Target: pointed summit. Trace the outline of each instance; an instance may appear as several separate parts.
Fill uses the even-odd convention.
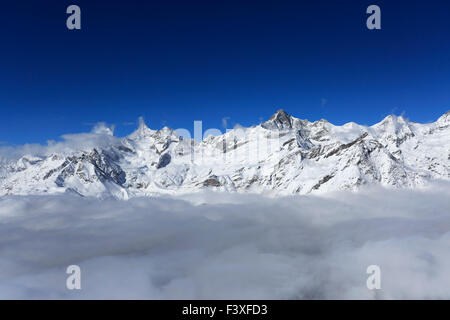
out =
[[[139,126],[137,130],[139,133],[144,135],[148,133],[151,133],[151,131],[147,125],[146,124],[143,117],[139,117],[138,122],[139,120]]]
[[[283,109],[278,109],[276,113],[272,115],[271,119],[276,118],[287,118],[292,116],[290,115]]]
[[[139,117],[139,125],[136,131],[135,131],[128,137],[133,138],[140,138],[148,136],[154,133],[154,131],[150,129],[149,128],[146,124],[143,118],[144,117]]]
[[[282,109],[280,109],[274,114],[273,114],[269,120],[265,122],[261,125],[263,128],[270,129],[281,129],[279,130],[287,129],[291,129],[293,125],[293,120],[292,116]]]

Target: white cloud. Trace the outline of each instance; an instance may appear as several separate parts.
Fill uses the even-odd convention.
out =
[[[2,160],[3,159],[17,159],[23,156],[47,156],[53,154],[60,154],[67,155],[72,153],[77,150],[90,150],[96,147],[107,147],[114,144],[119,143],[119,138],[113,136],[114,126],[109,126],[102,122],[95,124],[90,133],[65,134],[61,136],[62,140],[60,141],[48,140],[47,145],[35,144],[26,144],[18,146],[0,146],[0,165]]]
[[[248,195],[201,193],[181,198],[137,198],[127,201],[101,200],[66,196],[24,197],[0,197],[0,299],[19,298],[76,298],[225,299],[375,298],[450,298],[450,250],[450,208],[448,183],[434,188],[421,191],[370,189],[357,193],[338,193],[323,197],[304,196],[276,198]],[[65,268],[72,264],[80,265],[82,272],[82,291],[70,291],[65,288]],[[366,267],[374,263],[381,267],[382,290],[376,292],[366,289]]]

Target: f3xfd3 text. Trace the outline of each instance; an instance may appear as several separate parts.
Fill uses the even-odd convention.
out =
[[[227,305],[227,307],[226,311],[227,315],[264,315],[268,314],[267,305]]]

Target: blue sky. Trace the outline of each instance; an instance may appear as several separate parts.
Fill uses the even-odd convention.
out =
[[[0,140],[3,144],[44,143],[63,134],[89,131],[94,123],[101,121],[116,125],[116,135],[122,136],[133,131],[139,116],[143,116],[151,128],[171,127],[193,130],[193,120],[202,120],[204,128],[222,128],[222,118],[228,117],[228,128],[237,123],[245,126],[259,123],[281,108],[300,118],[314,120],[325,118],[336,125],[352,121],[364,124],[374,124],[390,113],[403,114],[413,121],[426,122],[433,121],[450,109],[450,4],[445,1],[244,1],[170,1],[118,1],[44,0],[2,4],[0,15],[2,49],[0,53]],[[66,28],[66,7],[71,4],[80,5],[82,13],[82,30],[70,31]],[[369,31],[366,27],[366,8],[372,4],[380,5],[382,13],[382,30]]]

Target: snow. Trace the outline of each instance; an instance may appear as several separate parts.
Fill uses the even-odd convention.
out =
[[[66,192],[102,198],[128,199],[133,197],[191,193],[207,189],[244,193],[304,194],[315,193],[321,194],[339,190],[358,190],[363,184],[375,184],[396,188],[422,188],[433,180],[450,180],[450,137],[449,112],[434,123],[424,124],[410,122],[402,117],[390,116],[370,127],[351,122],[338,127],[325,120],[311,122],[293,117],[280,109],[267,121],[260,125],[247,128],[238,127],[222,135],[209,136],[202,141],[181,138],[175,131],[166,127],[160,130],[151,130],[141,118],[138,129],[127,137],[121,138],[113,136],[113,128],[103,124],[97,125],[91,133],[65,135],[62,142],[53,142],[46,146],[30,145],[0,150],[0,154],[10,154],[0,160],[0,195],[59,194]]]

